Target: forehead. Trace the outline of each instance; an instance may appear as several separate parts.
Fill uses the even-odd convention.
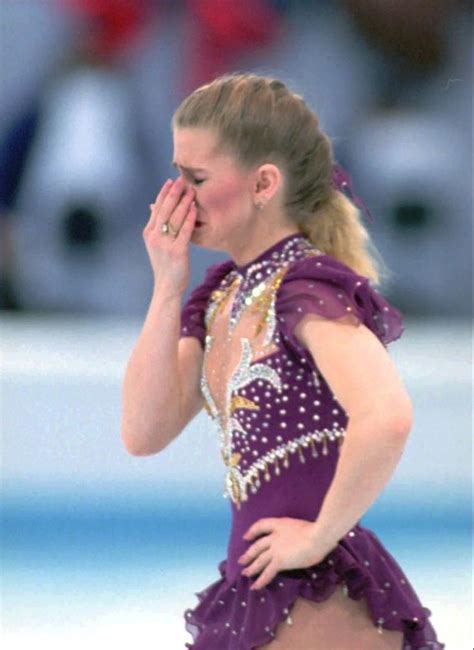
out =
[[[210,130],[199,128],[178,128],[173,130],[174,150],[173,164],[185,167],[204,170],[219,165],[233,163],[230,157],[217,149],[217,139],[215,133]]]

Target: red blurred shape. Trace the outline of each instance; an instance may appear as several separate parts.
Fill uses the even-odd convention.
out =
[[[266,0],[243,1],[239,0],[186,0],[186,5],[189,11],[184,41],[185,45],[185,65],[186,75],[183,92],[186,94],[198,86],[225,71],[231,66],[233,57],[242,52],[252,50],[270,43],[281,34],[281,14]]]
[[[104,58],[113,58],[130,45],[140,35],[142,30],[146,25],[152,6],[151,0],[58,0],[59,5],[83,19],[87,28],[84,32],[83,39],[89,50]]]

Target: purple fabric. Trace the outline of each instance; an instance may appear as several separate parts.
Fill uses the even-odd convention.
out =
[[[333,166],[332,185],[337,189],[343,193],[348,192],[350,200],[367,214],[371,222],[374,222],[374,218],[366,205],[354,191],[351,177],[345,169],[340,165],[336,164]]]
[[[205,331],[204,314],[209,298],[211,292],[227,274],[232,267],[232,259],[227,261],[214,264],[208,267],[203,282],[196,287],[190,294],[181,311],[181,336],[192,336],[198,339],[204,349]]]
[[[333,319],[352,314],[356,323],[363,322],[385,346],[403,333],[402,315],[370,285],[369,281],[329,255],[314,254],[291,263],[275,296],[275,340],[279,350],[251,363],[248,372],[253,372],[256,379],[236,388],[234,395],[255,401],[260,407],[249,415],[245,407],[236,408],[233,415],[241,432],[257,433],[256,441],[243,444],[241,437],[232,440],[232,448],[246,458],[245,444],[250,444],[260,463],[280,445],[289,449],[287,465],[279,471],[268,461],[268,475],[258,480],[258,489],[237,505],[231,500],[232,525],[226,556],[218,565],[219,579],[197,594],[198,605],[185,611],[185,624],[194,641],[185,646],[193,650],[251,650],[272,640],[279,622],[283,621],[299,596],[318,603],[330,597],[338,584],[345,583],[348,596],[355,599],[366,598],[374,625],[404,633],[403,650],[440,650],[446,646],[439,642],[428,618],[432,611],[423,606],[404,572],[373,532],[357,523],[320,563],[308,568],[280,572],[266,587],[254,592],[249,589],[255,578],[242,575],[237,559],[252,544],[241,537],[252,523],[263,517],[290,517],[315,520],[335,472],[341,439],[334,435],[347,427],[348,418],[312,359],[293,334],[295,325],[303,315],[310,312]],[[197,336],[205,348],[206,325],[205,314],[215,288],[225,289],[237,272],[251,276],[253,262],[242,267],[229,260],[210,267],[203,282],[191,294],[182,311],[181,336]],[[259,256],[258,261],[277,259],[281,252],[304,245],[302,234],[286,237]],[[277,373],[283,381],[283,391],[278,391],[267,381],[256,380],[261,366],[266,365],[266,375]],[[315,438],[303,443],[302,439],[314,433]],[[301,442],[299,449],[291,447],[299,438]],[[241,466],[241,476],[250,468]]]

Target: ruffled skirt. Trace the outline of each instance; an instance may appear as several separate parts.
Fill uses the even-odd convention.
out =
[[[200,602],[192,609],[188,608],[184,613],[186,630],[192,635],[193,641],[186,643],[187,650],[252,650],[273,640],[280,623],[291,616],[291,608],[299,597],[318,603],[329,598],[340,584],[348,597],[358,600],[365,597],[372,621],[382,635],[384,629],[403,632],[403,650],[442,650],[446,646],[437,640],[437,635],[429,619],[431,611],[422,605],[416,593],[398,564],[372,531],[357,524],[320,563],[306,568],[281,571],[264,587],[258,590],[249,590],[256,576],[248,577],[240,574],[232,581],[227,580],[227,559],[222,560],[218,566],[220,578],[202,591],[195,594]]]

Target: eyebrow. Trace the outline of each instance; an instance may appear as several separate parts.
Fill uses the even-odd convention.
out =
[[[185,167],[187,166],[177,165],[179,164],[175,161],[173,161],[172,164],[175,168],[181,167],[183,169],[194,172],[205,172],[206,170],[201,168]]]

